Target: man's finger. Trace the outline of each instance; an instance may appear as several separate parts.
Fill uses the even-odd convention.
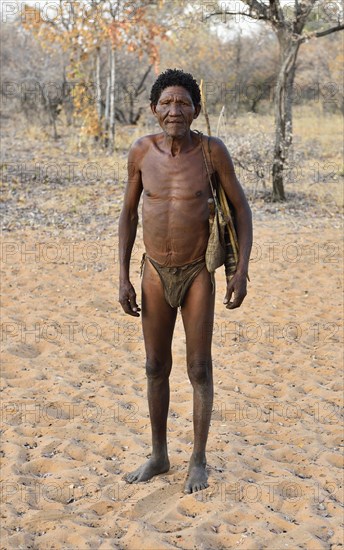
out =
[[[237,296],[234,297],[236,298],[232,301],[234,302],[229,302],[226,307],[228,309],[234,309],[240,307],[246,295],[246,292],[245,294],[241,294]]]
[[[135,312],[139,311],[139,308],[136,302],[136,295],[134,294],[135,295],[131,295],[129,299],[130,305],[131,308],[133,312]]]
[[[127,314],[138,317],[141,310],[140,309],[137,305],[134,298],[134,302],[128,297],[129,298],[119,300],[124,311]]]
[[[132,316],[139,317],[139,313],[140,309],[138,307],[134,310],[130,302],[129,301],[124,305],[122,306],[125,312],[126,313]]]
[[[227,289],[225,297],[223,303],[226,304],[229,302],[230,302],[233,292],[233,287],[227,287]]]

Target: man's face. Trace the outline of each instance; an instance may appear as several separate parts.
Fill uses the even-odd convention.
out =
[[[200,105],[195,107],[188,91],[184,88],[180,86],[170,86],[163,90],[159,99],[157,105],[151,105],[152,112],[156,117],[161,127],[168,136],[173,137],[182,137],[187,134],[193,121],[198,115],[200,111]]]

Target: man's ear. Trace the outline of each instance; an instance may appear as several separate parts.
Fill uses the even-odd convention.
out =
[[[201,104],[198,104],[197,106],[196,104],[194,116],[193,118],[195,119],[199,116],[201,109]]]
[[[153,114],[154,115],[156,115],[156,105],[152,103],[150,103],[150,107]]]

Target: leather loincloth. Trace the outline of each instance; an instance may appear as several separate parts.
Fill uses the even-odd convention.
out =
[[[185,296],[193,281],[196,277],[206,265],[205,261],[205,257],[179,267],[170,267],[162,266],[157,262],[145,253],[142,255],[141,268],[141,277],[145,260],[147,257],[159,275],[163,286],[165,299],[170,306],[174,308],[182,306]],[[214,290],[214,283],[213,274],[211,274],[212,285]]]

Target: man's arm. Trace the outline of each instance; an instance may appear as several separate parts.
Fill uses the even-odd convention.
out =
[[[142,183],[140,167],[140,162],[142,155],[142,140],[138,140],[132,147],[129,152],[128,159],[128,180],[125,192],[124,202],[119,221],[119,254],[120,270],[119,293],[119,300],[124,311],[128,314],[134,316],[139,316],[140,309],[136,302],[136,294],[133,286],[130,281],[130,263],[131,255],[136,236],[138,221],[138,206],[143,187]]]
[[[250,208],[243,190],[236,176],[232,160],[226,147],[220,139],[216,138],[211,138],[210,142],[211,158],[214,169],[217,173],[226,194],[233,206],[235,211],[235,217],[239,246],[239,258],[236,272],[232,279],[227,281],[227,291],[225,301],[228,309],[233,309],[240,306],[246,295],[246,290],[248,267],[252,244],[252,216]],[[234,299],[231,303],[231,297],[234,292]]]

